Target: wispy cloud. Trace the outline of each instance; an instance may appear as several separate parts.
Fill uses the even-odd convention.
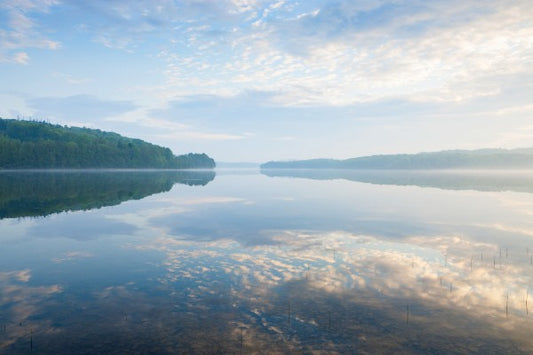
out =
[[[226,141],[229,140],[239,140],[247,138],[243,135],[238,135],[219,133],[214,133],[191,131],[179,131],[177,132],[169,133],[164,135],[160,134],[156,134],[157,137],[165,139],[173,139],[198,140]]]
[[[317,9],[308,13],[297,14],[297,10],[281,6],[271,11],[276,11],[275,20],[265,22],[260,26],[235,27],[223,42],[213,43],[207,34],[212,25],[199,31],[191,27],[188,42],[162,53],[168,60],[167,74],[169,87],[179,92],[183,90],[182,83],[193,83],[196,90],[224,95],[237,93],[251,87],[261,90],[283,92],[281,103],[290,105],[307,104],[347,105],[359,102],[400,96],[425,101],[457,101],[497,94],[500,88],[496,77],[529,70],[524,59],[533,57],[532,41],[533,27],[528,19],[533,15],[525,2],[507,3],[492,1],[481,8],[477,2],[396,3],[372,2],[363,7],[344,1],[317,5]],[[477,83],[491,77],[491,85]]]
[[[53,74],[54,76],[63,80],[69,84],[77,85],[86,83],[91,81],[91,79],[86,78],[82,78],[76,77],[67,73],[57,72]]]
[[[57,49],[60,47],[60,42],[51,39],[45,36],[41,30],[41,26],[34,20],[32,15],[46,13],[50,11],[52,7],[60,3],[54,0],[13,0],[13,1],[0,1],[0,12],[3,16],[3,24],[0,24],[0,62],[4,61],[22,64],[27,64],[30,59],[28,53],[20,50],[32,48]]]
[[[61,263],[65,262],[74,261],[86,258],[90,258],[94,256],[93,254],[85,252],[78,252],[74,251],[72,252],[67,252],[62,255],[63,256],[57,257],[52,259],[52,262],[57,263]]]
[[[136,105],[130,101],[120,100],[105,100],[89,95],[76,95],[65,97],[44,97],[32,98],[28,100],[28,104],[36,111],[36,116],[44,118],[72,124],[75,123],[89,126],[100,120],[127,112],[135,109]]]
[[[59,1],[14,0],[0,2],[0,60],[7,69],[14,63],[21,73],[4,72],[7,78],[26,78],[14,83],[15,89],[38,99],[29,99],[26,106],[2,103],[3,110],[73,124],[93,125],[105,121],[105,128],[170,145],[173,150],[189,149],[191,142],[197,141],[214,152],[225,152],[225,160],[238,154],[242,159],[303,158],[319,155],[370,154],[401,150],[406,152],[455,148],[474,148],[499,144],[509,147],[528,144],[529,132],[526,128],[532,111],[530,106],[533,51],[533,9],[527,0],[489,0],[481,2],[472,0],[401,1],[387,0],[349,1],[184,0],[176,1],[121,0]],[[254,134],[254,152],[263,151],[262,157],[253,157],[250,149],[241,146],[249,141],[247,132]],[[482,125],[484,134],[471,134]],[[305,142],[314,141],[315,151]],[[113,100],[97,99],[106,95]],[[49,83],[59,78],[57,86]]]
[[[135,51],[138,46],[146,41],[149,36],[156,35],[169,39],[174,34],[191,27],[197,30],[206,29],[200,24],[207,23],[215,23],[218,28],[222,24],[235,24],[250,13],[256,11],[267,1],[261,0],[226,0],[220,1],[200,0],[164,1],[155,2],[144,0],[138,0],[134,2],[122,0],[104,1],[99,0],[88,2],[69,1],[69,5],[74,12],[85,15],[85,20],[79,25],[79,29],[94,34],[93,39],[107,47]],[[225,32],[227,28],[219,28],[219,30],[209,28],[208,35]]]
[[[28,64],[29,60],[29,56],[28,55],[26,52],[18,52],[13,56],[13,60],[15,63],[22,64]]]
[[[476,1],[393,2],[389,1],[366,1],[362,3],[344,0],[335,2],[313,1],[303,3],[241,0],[156,2],[137,0],[134,7],[128,0],[81,2],[68,1],[63,4],[75,14],[84,14],[83,21],[76,27],[79,32],[90,33],[95,40],[110,48],[119,48],[135,51],[156,35],[161,49],[158,56],[166,60],[167,85],[163,89],[176,95],[194,94],[236,95],[247,90],[279,92],[278,102],[283,105],[344,105],[401,96],[424,101],[458,101],[499,94],[499,77],[529,71],[528,63],[533,56],[533,26],[530,21],[533,11],[526,0],[510,2],[498,0],[485,1],[482,6]],[[19,49],[18,56],[11,54],[10,60],[27,64],[29,57],[19,50],[27,47],[57,48],[58,43],[35,34],[39,25],[29,14],[50,11],[58,2],[50,0],[45,2],[23,1],[2,5],[9,18],[9,29],[2,32],[3,48]]]

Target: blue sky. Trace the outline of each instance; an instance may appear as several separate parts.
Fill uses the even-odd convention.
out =
[[[220,161],[263,161],[314,158],[344,158],[373,154],[498,147],[507,148],[533,146],[533,5],[530,0],[451,0],[443,1],[403,0],[274,1],[252,0],[90,0],[0,0],[0,118],[26,117],[60,124],[100,128],[170,147],[175,153],[204,152]]]

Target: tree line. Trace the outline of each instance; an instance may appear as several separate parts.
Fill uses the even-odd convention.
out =
[[[170,149],[149,143],[139,139],[127,138],[116,133],[86,128],[61,126],[44,122],[9,119],[0,119],[0,168],[7,169],[34,168],[163,168],[170,169],[215,168],[215,161],[205,154],[190,154],[175,156]]]
[[[533,148],[520,148],[511,150],[501,149],[457,150],[411,154],[376,155],[360,157],[343,160],[327,159],[318,159],[287,161],[272,161],[261,165],[261,169],[423,169],[533,169]]]

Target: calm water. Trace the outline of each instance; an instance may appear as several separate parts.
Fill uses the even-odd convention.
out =
[[[0,353],[90,353],[384,353],[532,353],[533,344],[533,172],[411,172],[267,171],[262,173],[248,170],[208,172],[52,172],[0,173]]]

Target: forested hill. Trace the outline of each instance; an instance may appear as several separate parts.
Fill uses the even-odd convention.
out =
[[[7,119],[0,118],[0,169],[41,168],[168,168],[172,169],[215,168],[215,161],[205,154],[190,154],[175,156],[170,149],[149,143],[139,139],[128,138],[115,133],[107,132],[95,129],[72,127],[68,127],[41,122]]]
[[[261,165],[261,169],[533,169],[533,148],[508,149],[455,150],[414,154],[378,155],[361,157],[343,160],[325,159],[317,159],[281,162],[272,161]]]

